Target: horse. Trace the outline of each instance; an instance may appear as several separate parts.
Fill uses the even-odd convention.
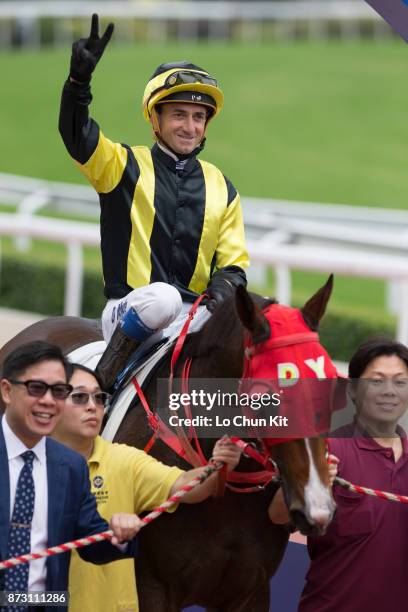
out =
[[[269,582],[281,562],[289,537],[288,526],[274,525],[268,517],[268,509],[280,483],[272,480],[267,486],[252,488],[250,492],[240,494],[227,487],[223,496],[212,498],[195,505],[181,504],[175,513],[168,513],[140,533],[140,553],[135,561],[140,612],[176,612],[187,606],[195,604],[205,607],[208,612],[265,612],[269,611]],[[275,301],[250,294],[240,287],[235,295],[221,304],[199,332],[187,336],[174,376],[180,375],[182,361],[191,358],[191,378],[241,378],[245,354],[245,337],[249,334],[254,344],[261,343],[270,335],[270,327],[263,313],[266,307],[274,307]],[[295,439],[271,446],[270,453],[278,467],[285,497],[292,523],[305,534],[323,533],[333,516],[335,508],[329,484],[324,437]],[[40,339],[55,343],[67,354],[79,346],[103,338],[98,323],[72,317],[55,317],[37,322],[13,338],[0,350],[0,365],[11,350],[26,342]],[[131,405],[113,441],[144,448],[152,434],[145,412]],[[315,330],[325,311],[332,289],[332,277],[301,309],[301,315],[311,330]],[[159,438],[149,452],[162,462],[186,469],[191,467]],[[156,401],[156,379],[169,377],[170,361],[170,355],[160,363],[154,379],[148,385],[145,394],[150,406],[154,408]],[[251,458],[243,457],[237,469],[248,474],[260,468]],[[215,441],[201,440],[203,453],[209,458]]]

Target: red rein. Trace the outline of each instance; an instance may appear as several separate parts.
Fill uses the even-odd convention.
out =
[[[207,465],[207,460],[202,450],[194,427],[190,426],[188,437],[182,427],[176,427],[176,436],[159,417],[152,412],[145,396],[135,376],[132,381],[146,414],[150,426],[153,431],[153,435],[144,448],[145,452],[149,452],[155,442],[159,438],[183,459],[189,462],[192,466],[197,467]],[[276,476],[274,466],[267,453],[264,455],[255,450],[253,446],[234,437],[235,443],[242,447],[246,455],[254,458],[264,466],[264,470],[256,472],[231,472],[227,474],[221,470],[218,494],[222,496],[225,481],[250,484],[250,487],[240,488],[227,484],[228,488],[241,493],[248,493],[261,490]],[[174,376],[175,368],[185,342],[190,324],[196,313],[199,305],[207,295],[203,294],[197,299],[190,310],[174,348],[171,360],[169,382],[169,392],[171,392]],[[188,393],[189,383],[189,377],[192,360],[188,358],[183,365],[181,376],[182,393]],[[191,417],[190,407],[186,406],[186,416]],[[190,440],[194,440],[195,450],[190,441]]]

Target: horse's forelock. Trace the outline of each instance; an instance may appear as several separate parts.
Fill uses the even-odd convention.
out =
[[[250,293],[250,295],[253,300],[262,310],[270,305],[275,304],[279,303],[278,302],[275,298],[272,298],[264,297],[254,293]]]
[[[210,318],[199,331],[191,335],[185,347],[185,356],[193,358],[209,355],[215,350],[223,350],[227,348],[230,343],[231,338],[242,337],[242,325],[237,313],[235,305],[235,298],[232,296],[225,299],[215,310]]]

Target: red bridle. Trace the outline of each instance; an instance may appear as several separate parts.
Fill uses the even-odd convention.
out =
[[[208,461],[202,450],[194,427],[190,427],[187,434],[181,426],[176,428],[176,436],[160,418],[151,411],[145,396],[136,379],[132,378],[132,382],[146,412],[149,424],[153,431],[153,435],[144,448],[147,453],[158,437],[183,459],[195,467],[206,465]],[[238,472],[234,471],[227,474],[225,470],[220,476],[221,483],[218,488],[220,493],[224,485],[237,492],[254,492],[262,489],[277,476],[276,468],[267,449],[272,444],[287,442],[291,438],[269,438],[267,447],[263,442],[263,453],[258,452],[251,443],[245,443],[237,438],[233,439],[244,451],[246,455],[254,459],[264,467],[263,471],[253,472]],[[248,384],[250,380],[259,377],[253,367],[254,358],[286,347],[308,343],[318,343],[318,334],[309,330],[269,339],[254,345],[251,335],[246,334],[244,342],[244,365],[241,383]],[[192,306],[174,348],[170,363],[169,392],[171,391],[176,365],[181,354],[190,324],[196,313],[199,305],[206,295],[201,295]],[[182,393],[188,393],[189,387],[189,378],[192,361],[191,357],[183,363],[181,375],[181,383]],[[238,488],[228,483],[251,484],[246,488]],[[191,418],[190,406],[185,406],[186,417]],[[269,306],[263,312],[265,316],[271,310]]]
[[[176,435],[150,408],[144,393],[135,376],[132,381],[147,416],[148,422],[154,433],[144,448],[145,452],[149,452],[156,440],[160,439],[185,461],[196,467],[206,465],[208,461],[202,450],[194,427],[189,427],[188,436],[182,427],[176,427]],[[227,486],[233,490],[240,492],[251,492],[258,491],[266,487],[276,475],[275,466],[267,453],[261,454],[249,443],[242,442],[236,437],[235,442],[242,447],[246,455],[253,458],[264,466],[264,470],[256,472],[230,472],[227,476],[225,470],[220,476],[220,481],[226,478],[229,482],[250,484],[253,486],[246,488],[236,488],[229,484]],[[199,305],[206,295],[201,295],[192,306],[175,345],[171,359],[169,382],[169,393],[171,390],[176,366],[187,336],[190,324],[196,313]],[[190,370],[192,363],[192,359],[187,359],[183,365],[181,376],[182,393],[188,392],[188,386]],[[191,415],[189,406],[185,406],[186,415],[189,419]],[[194,442],[195,450],[191,443],[192,439]]]

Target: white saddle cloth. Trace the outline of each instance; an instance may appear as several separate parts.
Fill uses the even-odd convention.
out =
[[[154,344],[167,337],[167,341],[145,361],[140,364],[134,373],[141,387],[148,375],[154,367],[167,352],[169,348],[178,337],[186,319],[191,304],[183,304],[183,309],[178,318],[168,327],[153,334],[144,344],[146,350]],[[111,415],[101,435],[107,440],[112,441],[119,427],[136,392],[134,385],[129,383],[122,391],[116,401]],[[79,363],[94,370],[102,355],[107,345],[105,341],[97,341],[85,345],[74,350],[67,356],[72,363]],[[204,306],[200,306],[189,327],[189,333],[199,330],[211,315]]]

